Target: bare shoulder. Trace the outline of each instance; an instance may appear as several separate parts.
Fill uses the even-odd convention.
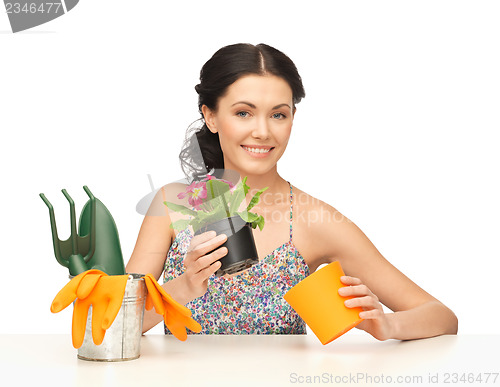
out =
[[[346,274],[360,278],[364,284],[378,296],[381,302],[393,310],[406,310],[427,301],[435,299],[414,283],[387,260],[382,255],[370,240],[357,225],[332,206],[297,189],[298,194],[294,204],[294,227],[299,230],[293,237],[299,250],[304,250],[303,255],[312,271],[316,269],[320,264],[332,262],[336,260],[340,262]],[[406,297],[399,297],[404,293]],[[306,259],[306,254],[310,255]]]
[[[294,203],[294,212],[296,208],[301,217],[307,217],[312,227],[322,225],[326,222],[329,223],[334,222],[336,223],[343,220],[350,221],[343,214],[331,205],[313,196],[294,186],[293,189]]]
[[[176,182],[172,182],[174,183],[169,183],[161,187],[156,193],[150,204],[147,215],[150,216],[162,216],[169,215],[169,212],[165,202],[172,202],[178,204],[187,205],[187,200],[178,198],[178,194],[185,191],[187,184]],[[172,216],[171,212],[169,216]]]
[[[332,235],[338,235],[341,229],[353,223],[333,206],[313,196],[294,186],[293,189],[293,222],[294,234],[293,238],[297,248],[303,255],[312,270],[314,270],[320,265],[327,262],[328,258],[334,254],[336,245],[332,242]]]
[[[175,221],[175,213],[168,211],[165,201],[170,201],[180,203],[180,199],[177,198],[177,194],[185,190],[184,184],[175,183],[171,183],[162,187],[154,194],[141,226],[135,247],[127,265],[127,272],[144,273],[152,273],[158,279],[162,272],[166,256],[173,240],[175,236],[174,230],[171,226],[172,222]]]
[[[301,229],[301,234],[306,235],[308,239],[313,240],[311,252],[319,265],[337,260],[347,267],[351,266],[355,258],[351,257],[350,262],[346,262],[346,258],[353,249],[376,250],[367,237],[355,223],[335,207],[296,188],[297,196],[294,195],[294,206],[296,202],[297,212],[294,207],[294,214],[297,218],[297,228]]]
[[[187,184],[177,182],[173,182],[163,186],[157,191],[152,200],[145,217],[143,225],[149,230],[154,230],[155,233],[160,232],[163,237],[167,236],[170,243],[175,238],[176,234],[171,225],[174,222],[179,219],[179,214],[174,211],[169,210],[166,204],[168,202],[188,206],[187,200],[186,198],[182,199],[178,197],[178,194],[185,191]]]

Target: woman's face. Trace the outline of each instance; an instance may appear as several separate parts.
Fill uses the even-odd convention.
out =
[[[220,143],[224,156],[225,169],[237,170],[244,176],[265,174],[276,170],[276,164],[285,150],[290,136],[294,115],[292,90],[286,81],[281,78],[274,76],[247,75],[239,79],[228,87],[226,94],[219,98],[217,110],[213,112],[204,105],[202,109],[206,123],[210,131],[219,134]]]

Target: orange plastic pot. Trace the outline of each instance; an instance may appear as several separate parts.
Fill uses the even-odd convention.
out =
[[[340,277],[345,275],[339,262],[334,261],[307,277],[292,288],[283,297],[301,317],[311,329],[324,346],[353,328],[363,320],[358,316],[363,308],[347,308],[343,303],[348,299],[354,297],[343,297],[338,292],[339,288],[346,286],[340,281]]]

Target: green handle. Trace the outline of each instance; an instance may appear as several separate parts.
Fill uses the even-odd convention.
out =
[[[59,264],[69,269],[70,275],[74,276],[91,269],[99,269],[110,275],[125,275],[125,269],[116,225],[111,215],[103,203],[92,194],[88,187],[82,187],[90,198],[85,205],[80,216],[79,233],[77,233],[76,224],[75,205],[73,200],[64,188],[62,192],[70,204],[71,235],[67,240],[61,241],[58,236],[53,206],[42,192],[40,196],[49,209],[51,227],[54,251],[55,256]]]
[[[95,227],[96,240],[94,253],[87,265],[90,269],[97,269],[102,271],[109,275],[121,275],[125,274],[125,269],[119,237],[118,231],[114,220],[107,208],[97,197],[95,200]],[[91,213],[91,203],[90,199],[85,205],[82,211],[79,223],[79,230],[81,234],[86,234],[93,228],[91,224],[92,220]]]

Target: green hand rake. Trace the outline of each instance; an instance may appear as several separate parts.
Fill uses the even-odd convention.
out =
[[[96,218],[96,199],[86,185],[83,188],[89,197],[91,205],[90,220],[91,225],[89,234],[84,236],[78,235],[76,228],[76,224],[75,205],[73,200],[64,188],[62,192],[68,201],[70,206],[71,235],[67,240],[61,241],[58,236],[53,206],[42,192],[40,196],[49,209],[54,251],[58,263],[69,269],[70,275],[75,276],[90,269],[86,266],[94,254],[96,242],[95,222]]]
[[[79,232],[77,234],[74,202],[64,188],[62,192],[70,203],[71,229],[71,236],[65,241],[61,241],[58,237],[53,207],[42,192],[40,196],[49,208],[54,250],[57,261],[63,266],[69,268],[70,275],[74,276],[91,269],[98,269],[109,275],[125,275],[125,268],[117,228],[115,223],[109,211],[101,201],[93,196],[88,187],[84,186],[84,190],[90,198],[82,210],[79,223]]]

